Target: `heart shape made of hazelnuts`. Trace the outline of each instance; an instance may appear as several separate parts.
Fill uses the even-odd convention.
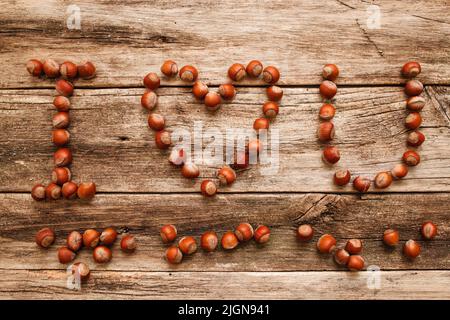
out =
[[[251,60],[246,67],[238,62],[228,68],[228,77],[233,81],[238,82],[247,76],[254,78],[262,76],[262,80],[269,85],[266,90],[268,101],[264,103],[262,110],[265,117],[256,118],[252,128],[257,131],[269,129],[269,121],[279,114],[279,106],[278,102],[282,99],[283,91],[280,87],[275,86],[280,77],[280,72],[276,67],[272,66],[263,67],[262,63],[257,60]],[[185,65],[179,70],[176,62],[172,60],[166,60],[159,69],[165,77],[172,78],[178,75],[182,81],[193,83],[192,92],[198,101],[202,101],[209,112],[219,110],[222,100],[231,101],[236,97],[236,89],[232,83],[221,84],[217,92],[210,91],[207,85],[199,80],[199,74],[197,68],[191,65]],[[218,170],[217,177],[221,185],[231,185],[236,179],[236,173],[234,169],[246,169],[249,165],[249,150],[254,150],[257,154],[262,148],[260,140],[255,139],[248,142],[245,150],[237,151],[234,156],[234,161],[230,166],[226,165]],[[155,131],[155,146],[160,149],[169,149],[172,144],[171,133],[165,130],[165,120],[162,115],[153,112],[148,115],[148,126]],[[194,179],[200,176],[200,169],[195,163],[186,158],[186,151],[173,148],[168,159],[171,164],[181,167],[181,173],[185,178]],[[141,97],[141,104],[145,109],[152,111],[157,107],[158,97],[155,91],[160,87],[160,78],[156,72],[150,72],[143,79],[144,86],[148,89]],[[214,196],[218,190],[217,184],[208,178],[201,182],[201,193],[206,196]]]

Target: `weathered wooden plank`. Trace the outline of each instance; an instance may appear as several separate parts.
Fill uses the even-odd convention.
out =
[[[162,152],[154,147],[153,134],[147,125],[147,112],[140,107],[141,89],[114,89],[92,90],[77,89],[72,101],[71,147],[74,152],[73,174],[76,181],[95,180],[101,192],[197,192],[201,178],[194,182],[182,178],[179,171],[167,162],[168,152]],[[321,144],[317,142],[316,131],[319,122],[317,115],[321,102],[317,88],[286,88],[280,114],[272,126],[280,132],[279,170],[276,174],[266,175],[257,166],[239,173],[238,181],[230,188],[222,188],[220,192],[353,192],[352,187],[340,188],[333,186],[332,178],[335,168],[325,165],[321,160]],[[407,132],[402,124],[406,115],[404,97],[401,87],[373,87],[369,88],[342,88],[336,98],[337,114],[334,120],[337,130],[335,142],[341,151],[341,160],[336,167],[347,166],[355,175],[362,174],[372,177],[379,171],[388,170],[402,158]],[[0,191],[29,191],[34,183],[48,181],[52,168],[51,117],[55,110],[51,103],[53,90],[2,90],[0,98],[0,166]],[[424,119],[422,130],[428,139],[419,150],[423,162],[403,180],[392,185],[387,192],[450,191],[450,134],[449,105],[450,89],[446,87],[434,87],[427,90],[428,103],[422,114]],[[240,88],[236,99],[213,114],[205,111],[203,105],[195,101],[187,88],[165,88],[159,90],[160,102],[156,111],[166,116],[168,130],[185,129],[192,133],[195,121],[202,121],[204,130],[216,128],[225,136],[228,128],[251,128],[255,118],[260,115],[265,96],[262,88]],[[204,166],[200,178],[215,176],[218,166]],[[211,140],[206,136],[205,145]]]
[[[88,228],[126,227],[137,236],[139,247],[135,254],[123,254],[116,244],[113,250],[114,259],[107,265],[94,265],[90,250],[82,250],[77,259],[91,263],[96,270],[144,271],[283,271],[334,270],[338,269],[329,255],[322,255],[317,252],[314,242],[324,233],[335,234],[340,247],[350,238],[362,238],[365,246],[363,254],[368,265],[377,265],[383,270],[424,269],[450,269],[449,208],[450,194],[440,194],[370,195],[365,196],[312,194],[304,195],[288,194],[220,195],[213,199],[205,199],[200,195],[154,195],[122,194],[98,195],[92,202],[64,201],[49,203],[36,203],[26,194],[0,194],[0,231],[3,247],[0,253],[0,269],[65,269],[56,259],[56,249],[63,244],[68,233],[73,230],[84,230]],[[163,224],[172,223],[177,226],[180,236],[191,235],[198,239],[204,231],[212,229],[220,234],[246,220],[254,225],[265,224],[271,228],[271,242],[261,247],[252,241],[231,252],[218,251],[208,255],[201,251],[185,259],[181,265],[171,266],[164,261],[163,254],[166,247],[159,238],[159,229]],[[397,228],[401,235],[402,242],[408,239],[420,239],[419,226],[426,220],[431,220],[438,225],[439,233],[435,240],[427,242],[420,241],[423,247],[422,255],[412,263],[403,257],[400,246],[394,250],[387,250],[381,242],[382,232],[389,227]],[[39,249],[34,242],[34,234],[45,225],[56,229],[57,243],[48,250]],[[297,242],[294,231],[297,225],[310,222],[317,232],[312,242],[304,244]]]
[[[34,299],[38,295],[40,299],[131,299],[325,299],[450,299],[450,271],[392,271],[379,273],[379,283],[372,280],[377,276],[372,272],[351,273],[347,272],[193,272],[124,272],[94,271],[89,281],[78,290],[66,289],[67,277],[65,271],[44,270],[40,271],[6,270],[0,280],[0,299]],[[171,310],[175,315],[177,310]]]
[[[98,67],[98,78],[82,83],[87,86],[141,86],[143,76],[151,70],[157,70],[164,59],[171,58],[182,64],[196,64],[201,71],[201,77],[209,83],[218,84],[226,81],[226,70],[232,62],[246,63],[252,59],[261,59],[264,63],[278,65],[282,73],[281,84],[317,84],[320,80],[320,72],[324,63],[338,63],[342,71],[338,83],[355,84],[397,84],[402,82],[399,71],[404,62],[410,59],[419,59],[423,66],[423,73],[420,77],[425,83],[448,84],[450,80],[449,60],[450,46],[448,39],[450,32],[450,19],[442,12],[448,12],[450,8],[448,1],[415,1],[407,6],[392,0],[377,3],[380,13],[380,27],[375,29],[367,22],[377,15],[370,8],[372,2],[348,1],[256,1],[199,2],[174,1],[128,2],[114,1],[105,3],[89,0],[79,0],[76,5],[80,8],[81,30],[68,30],[66,26],[68,3],[61,1],[41,2],[19,1],[2,1],[0,56],[3,65],[2,73],[9,76],[0,78],[0,87],[42,87],[51,84],[28,77],[24,65],[26,60],[36,57],[53,57],[61,61],[68,59],[79,61],[86,58],[94,61]],[[163,85],[180,85],[181,81],[164,81]],[[251,80],[245,80],[246,84],[256,84]]]

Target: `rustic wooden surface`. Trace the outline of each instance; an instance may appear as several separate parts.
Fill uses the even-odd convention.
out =
[[[69,31],[65,26],[67,2],[57,1],[35,4],[28,1],[1,2],[0,58],[3,64],[0,80],[0,249],[0,298],[92,299],[233,298],[442,299],[450,299],[450,106],[450,19],[442,13],[450,9],[448,1],[415,1],[407,6],[394,0],[377,3],[381,10],[381,29],[371,30],[366,25],[368,3],[361,1],[283,1],[230,3],[210,1],[189,4],[184,1],[120,2],[76,1],[81,10],[82,29]],[[165,58],[198,65],[202,78],[214,87],[224,82],[228,64],[257,58],[280,67],[285,94],[281,112],[273,126],[281,131],[280,170],[276,176],[264,176],[256,167],[239,173],[238,181],[211,200],[197,194],[198,182],[186,181],[167,161],[167,154],[154,148],[153,137],[146,124],[146,114],[139,105],[142,75],[157,70]],[[400,66],[408,59],[419,59],[424,69],[419,78],[426,84],[423,131],[428,139],[420,150],[423,161],[406,179],[384,191],[373,190],[368,195],[356,195],[351,188],[335,188],[330,181],[333,170],[320,162],[320,145],[316,142],[317,112],[321,102],[318,93],[321,66],[330,61],[340,65],[336,143],[342,151],[341,165],[349,166],[354,173],[372,175],[397,163],[405,146],[403,79],[399,75]],[[34,183],[47,181],[52,167],[51,156],[54,149],[50,141],[53,81],[29,77],[23,65],[33,57],[94,61],[99,71],[95,80],[77,81],[70,126],[74,179],[97,182],[99,193],[92,202],[66,201],[35,203],[28,193]],[[213,115],[204,111],[181,82],[163,79],[158,110],[166,116],[169,129],[179,127],[191,130],[197,120],[225,131],[229,123],[237,127],[250,127],[266,96],[260,82],[247,80],[239,84],[237,99]],[[76,259],[90,263],[93,277],[80,292],[67,289],[65,267],[57,262],[56,250],[70,230],[112,226],[129,228],[137,237],[140,246],[135,254],[125,255],[115,245],[112,263],[96,266],[86,249]],[[250,242],[233,252],[198,253],[177,266],[170,266],[161,258],[165,247],[158,238],[158,228],[164,223],[176,223],[181,234],[199,235],[210,228],[222,233],[242,221],[268,224],[272,230],[271,243],[262,247]],[[334,233],[340,244],[353,237],[363,238],[366,263],[381,268],[381,289],[373,290],[366,285],[370,272],[351,273],[337,267],[330,258],[317,253],[313,243],[299,244],[294,238],[295,227],[302,222],[314,224],[317,239],[324,232]],[[439,234],[435,241],[421,242],[424,251],[414,263],[403,258],[400,248],[387,251],[379,238],[386,227],[399,228],[402,240],[420,239],[418,229],[423,221],[431,219],[438,225]],[[47,251],[37,248],[33,241],[36,230],[49,225],[57,231],[57,244]],[[204,167],[202,177],[213,177],[216,167]]]

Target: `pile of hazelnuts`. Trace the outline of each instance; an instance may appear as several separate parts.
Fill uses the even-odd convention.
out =
[[[248,63],[247,67],[239,63],[233,64],[228,70],[228,77],[233,81],[239,82],[247,75],[253,78],[258,78],[262,75],[263,81],[271,85],[266,91],[269,101],[265,102],[262,108],[264,116],[255,120],[253,127],[256,131],[269,128],[269,119],[274,119],[279,112],[279,102],[283,95],[282,89],[274,84],[280,79],[280,74],[277,68],[269,65],[265,69],[260,61],[253,60]],[[207,85],[198,79],[199,75],[197,68],[191,65],[185,65],[179,70],[176,62],[172,60],[167,60],[162,65],[160,69],[163,75],[170,79],[178,75],[182,81],[193,83],[192,92],[199,101],[203,100],[207,110],[212,111],[219,110],[222,100],[231,101],[236,95],[236,89],[232,82],[220,85],[217,92],[210,91]],[[249,165],[249,149],[259,153],[262,147],[260,139],[255,139],[248,142],[245,150],[237,150],[234,156],[234,161],[230,166],[226,165],[218,171],[217,175],[220,185],[231,185],[236,179],[236,173],[234,169],[246,169]],[[148,126],[155,131],[155,143],[158,149],[168,149],[172,143],[170,132],[165,130],[165,118],[161,115],[153,112],[148,115]],[[185,178],[192,179],[199,177],[200,173],[199,167],[187,158],[185,150],[173,148],[169,156],[169,163],[181,167],[181,173]],[[150,72],[143,79],[144,86],[148,89],[141,98],[141,106],[152,112],[157,106],[158,97],[155,91],[160,85],[160,77],[155,72]],[[218,188],[214,181],[207,179],[201,182],[200,189],[202,194],[209,197],[217,194]]]
[[[83,234],[77,231],[70,232],[66,239],[66,245],[59,248],[57,252],[58,261],[62,264],[67,264],[71,262],[75,259],[77,254],[82,247],[93,249],[93,258],[96,263],[104,264],[109,262],[112,258],[112,252],[110,248],[114,243],[118,237],[118,233],[113,227],[108,227],[101,232],[101,233],[94,229],[88,229],[83,232]],[[47,227],[38,231],[35,237],[35,240],[38,246],[42,248],[49,248],[55,241],[55,234],[53,230]],[[122,251],[129,253],[133,252],[136,248],[136,241],[134,235],[126,234],[122,236],[120,244]],[[79,272],[82,280],[87,279],[90,273],[89,268],[84,262],[79,262],[73,265],[76,269],[71,272]]]
[[[352,271],[358,271],[363,269],[365,265],[365,260],[360,254],[362,251],[363,245],[361,239],[352,239],[348,240],[343,248],[336,248],[337,240],[330,234],[323,234],[318,240],[316,245],[317,249],[320,253],[324,253],[333,254],[335,262],[340,266],[345,266]],[[404,243],[403,252],[405,256],[412,260],[416,258],[421,253],[421,246],[417,241],[410,239]],[[304,242],[310,241],[313,237],[314,231],[311,225],[307,224],[303,224],[296,229],[297,240]],[[437,226],[428,220],[421,227],[420,231],[424,240],[432,240],[437,234]],[[387,229],[383,235],[383,242],[390,247],[394,247],[398,245],[399,241],[399,231],[392,229]]]
[[[241,223],[236,227],[235,231],[226,231],[222,236],[221,241],[221,245],[224,250],[232,250],[236,248],[239,243],[246,242],[253,238],[258,244],[264,244],[268,242],[270,238],[270,229],[264,225],[260,225],[254,230],[250,223]],[[175,264],[181,263],[184,255],[190,255],[196,252],[198,247],[197,242],[193,236],[184,236],[178,241],[178,245],[171,245],[165,252],[165,258],[168,263]],[[200,237],[200,245],[203,250],[207,252],[212,252],[216,250],[219,244],[218,237],[215,231],[207,231]],[[170,224],[163,226],[160,230],[160,235],[164,243],[168,244],[173,242],[177,236],[177,230],[175,226]]]
[[[71,104],[69,98],[73,95],[74,87],[72,81],[78,77],[82,79],[92,79],[96,74],[96,69],[94,65],[88,61],[78,66],[72,62],[66,61],[61,64],[52,59],[47,59],[43,63],[37,59],[32,59],[27,62],[26,67],[31,76],[40,77],[44,75],[50,79],[60,78],[56,82],[55,88],[58,95],[54,98],[53,103],[57,111],[52,120],[53,127],[52,136],[52,141],[57,148],[53,156],[55,168],[52,173],[51,180],[52,182],[46,186],[42,184],[37,184],[32,188],[31,195],[33,199],[37,201],[48,200],[56,200],[62,197],[66,199],[74,199],[78,197],[81,199],[90,199],[95,195],[96,187],[93,182],[81,183],[78,185],[71,180],[71,172],[68,166],[72,163],[72,152],[67,146],[70,139],[70,134],[67,129],[70,123],[69,111]]]
[[[419,81],[411,78],[416,77],[421,71],[421,67],[418,62],[412,61],[406,63],[401,70],[402,75],[410,80],[406,82],[404,90],[406,95],[409,97],[406,102],[407,108],[410,112],[405,121],[405,127],[410,131],[407,138],[407,146],[414,148],[419,147],[425,140],[424,134],[418,130],[422,122],[420,112],[424,107],[426,102],[424,98],[420,96],[423,90],[423,84]],[[328,64],[323,67],[322,75],[325,80],[321,84],[319,90],[321,95],[326,101],[319,110],[319,118],[324,121],[319,124],[318,133],[318,139],[322,142],[330,142],[334,137],[335,131],[333,123],[331,121],[335,114],[335,108],[331,103],[331,99],[333,99],[337,92],[337,87],[334,81],[336,80],[339,74],[339,70],[337,66],[333,64]],[[409,166],[417,166],[420,162],[420,156],[416,151],[409,149],[402,156],[403,163],[395,165],[390,171],[379,172],[374,179],[375,188],[382,189],[389,187],[394,179],[399,179],[403,178],[407,175]],[[336,146],[326,146],[323,151],[322,158],[326,164],[335,165],[340,159],[340,152]],[[350,182],[351,176],[349,169],[342,169],[336,171],[333,178],[335,184],[339,186],[344,186]],[[371,186],[372,180],[366,177],[358,176],[353,181],[353,187],[360,192],[367,192]]]

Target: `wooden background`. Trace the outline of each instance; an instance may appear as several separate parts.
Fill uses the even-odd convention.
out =
[[[57,299],[225,298],[368,299],[450,298],[450,46],[449,1],[375,2],[381,9],[381,29],[367,28],[369,1],[197,1],[190,3],[183,1],[76,1],[81,10],[81,30],[66,29],[67,1],[1,1],[0,58],[2,65],[0,89],[0,298]],[[228,65],[255,59],[280,67],[285,94],[281,111],[273,126],[281,131],[280,170],[276,176],[263,176],[256,167],[239,174],[238,181],[211,200],[198,195],[198,183],[185,180],[167,162],[167,154],[154,148],[153,136],[146,124],[146,113],[139,104],[144,74],[157,70],[164,59],[175,59],[179,65],[194,64],[200,69],[200,77],[213,87],[225,82]],[[428,139],[420,150],[423,162],[404,179],[386,190],[358,196],[351,188],[335,188],[330,181],[333,170],[322,163],[320,145],[316,140],[317,112],[321,104],[318,92],[322,64],[332,62],[340,66],[336,142],[343,154],[340,165],[347,166],[356,174],[372,175],[399,162],[407,133],[402,123],[406,114],[400,69],[405,60],[418,59],[424,70],[418,78],[426,84],[423,131]],[[73,103],[70,146],[74,152],[74,181],[96,181],[99,193],[92,202],[66,201],[35,203],[28,192],[35,183],[48,181],[52,168],[51,119],[54,81],[31,78],[24,67],[27,59],[49,57],[61,61],[91,59],[99,69],[96,79],[77,82]],[[167,116],[168,128],[183,127],[191,131],[195,119],[225,131],[228,125],[250,127],[266,96],[260,82],[249,80],[239,83],[237,98],[214,115],[205,112],[181,81],[162,81],[158,111]],[[76,259],[90,264],[93,276],[80,292],[67,289],[65,267],[57,262],[56,250],[70,230],[127,226],[140,243],[136,254],[126,255],[115,247],[111,264],[97,266],[86,249]],[[221,233],[243,221],[268,224],[272,230],[271,242],[264,247],[249,243],[232,252],[198,253],[174,267],[163,261],[164,246],[157,235],[161,224],[175,223],[180,234],[197,236],[211,228]],[[313,224],[317,236],[328,231],[336,236],[340,245],[352,237],[364,239],[364,254],[367,264],[381,267],[381,289],[374,290],[367,287],[368,272],[351,273],[337,267],[329,256],[317,254],[314,243],[299,244],[294,237],[295,227],[304,222]],[[402,256],[400,247],[392,251],[385,248],[380,240],[383,230],[391,226],[400,230],[401,240],[420,239],[418,228],[428,218],[437,223],[440,232],[434,241],[423,243],[423,254],[412,263]],[[46,225],[56,229],[58,243],[47,251],[35,247],[34,233]],[[216,168],[203,168],[202,177],[212,177]]]

